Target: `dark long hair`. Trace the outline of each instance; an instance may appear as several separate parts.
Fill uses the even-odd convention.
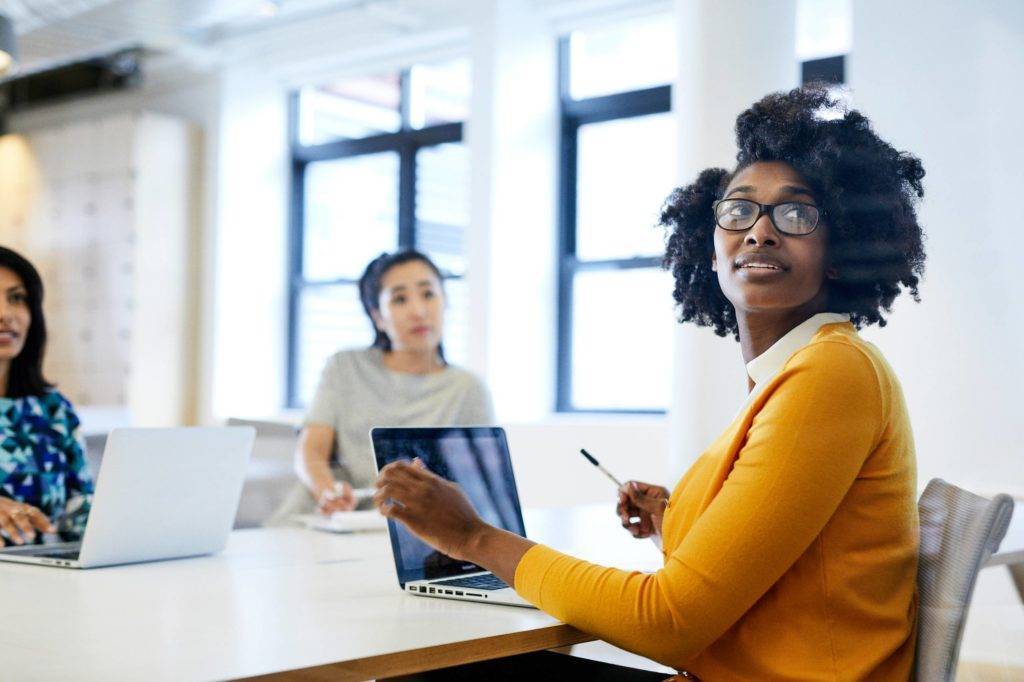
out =
[[[373,311],[379,312],[379,301],[382,280],[387,271],[396,266],[415,261],[421,262],[431,269],[438,279],[443,291],[443,276],[440,270],[427,255],[414,249],[406,249],[391,253],[383,253],[368,264],[359,280],[359,288],[361,303],[375,333],[371,348],[377,348],[386,353],[391,351],[391,341],[387,334],[378,328],[372,316]],[[441,360],[445,362],[443,346],[439,344],[438,353]]]
[[[42,366],[47,336],[46,325],[42,305],[44,291],[42,281],[35,267],[24,257],[10,249],[0,246],[0,267],[7,268],[19,276],[26,290],[31,319],[24,345],[20,353],[12,360],[9,372],[6,397],[14,398],[32,395],[39,396],[54,386],[43,377]]]

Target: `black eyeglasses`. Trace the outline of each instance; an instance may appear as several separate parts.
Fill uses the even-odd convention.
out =
[[[760,204],[754,201],[745,199],[724,199],[716,201],[712,204],[716,223],[721,228],[730,231],[743,231],[751,228],[763,214],[767,213],[772,223],[778,231],[786,235],[801,236],[812,233],[819,224],[821,209],[811,204],[796,202],[787,202],[776,204]]]

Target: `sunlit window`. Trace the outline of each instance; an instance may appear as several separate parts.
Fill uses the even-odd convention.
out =
[[[670,400],[671,348],[674,321],[671,277],[659,267],[664,250],[664,232],[656,227],[662,202],[676,184],[676,125],[671,114],[671,83],[675,76],[677,55],[673,17],[658,15],[572,33],[561,40],[561,102],[562,156],[557,407],[561,411],[664,412]]]
[[[372,331],[359,301],[357,281],[369,261],[385,251],[414,247],[430,255],[444,274],[447,303],[444,341],[446,358],[461,365],[467,356],[468,298],[465,288],[465,236],[469,211],[469,157],[462,141],[462,122],[467,118],[469,99],[469,64],[464,58],[440,63],[419,64],[398,73],[355,77],[303,88],[295,96],[293,164],[293,216],[287,405],[300,406],[309,402],[326,359],[340,349],[365,347],[372,342]]]

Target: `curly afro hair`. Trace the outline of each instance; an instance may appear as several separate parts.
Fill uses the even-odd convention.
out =
[[[857,328],[876,323],[881,327],[903,285],[919,301],[918,283],[924,269],[923,232],[915,214],[915,203],[923,196],[921,160],[908,153],[898,151],[877,136],[866,117],[852,109],[837,118],[822,115],[838,109],[838,103],[822,85],[810,85],[787,92],[770,94],[739,115],[736,122],[738,166],[732,173],[720,168],[705,169],[691,185],[674,189],[662,208],[659,224],[669,232],[663,266],[675,276],[674,297],[679,307],[679,319],[710,327],[720,336],[739,335],[734,307],[723,294],[711,265],[715,222],[711,203],[721,197],[732,177],[743,168],[760,161],[781,161],[790,164],[811,186],[829,230],[829,258],[839,277],[828,281],[828,310],[849,313]]]

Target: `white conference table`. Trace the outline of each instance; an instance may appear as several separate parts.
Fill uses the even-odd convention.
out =
[[[0,563],[0,680],[220,680],[259,676],[296,680],[363,680],[592,641],[592,637],[535,610],[411,596],[399,591],[386,532],[340,535],[295,528],[233,531],[226,552],[215,556],[82,571]],[[526,512],[528,535],[549,545],[603,564],[654,571],[661,563],[659,552],[648,541],[635,541],[623,531],[609,506],[591,506]],[[1017,579],[1024,570],[1024,515],[1016,514],[1001,549],[985,566],[1007,565]]]
[[[0,678],[23,680],[216,680],[268,675],[304,680],[357,680],[405,673],[590,641],[594,638],[533,609],[417,597],[403,593],[398,587],[386,531],[342,535],[295,528],[235,530],[224,553],[215,556],[87,570],[0,563]],[[620,528],[612,507],[579,507],[526,513],[528,534],[545,543],[606,564],[655,571],[661,556],[650,542],[633,540]]]

